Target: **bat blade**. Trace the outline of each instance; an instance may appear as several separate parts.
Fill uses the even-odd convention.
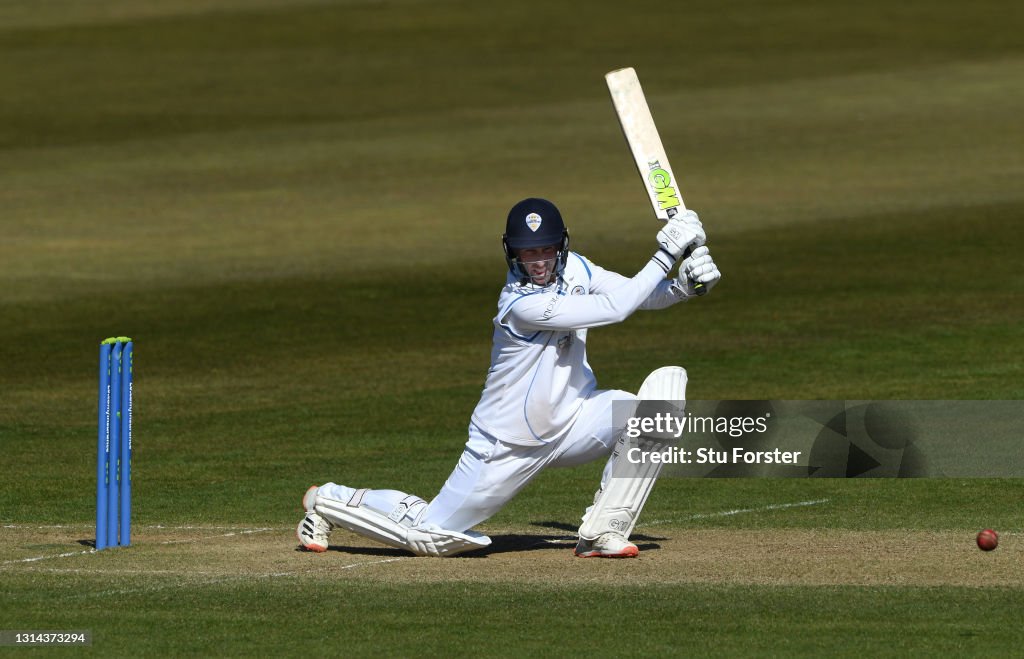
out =
[[[682,196],[678,189],[667,155],[635,70],[630,67],[606,73],[605,78],[622,131],[631,151],[635,164],[646,189],[653,211],[658,219],[667,221],[686,209]],[[693,282],[695,293],[703,295],[708,291],[703,284]],[[692,248],[688,248],[684,254],[684,259],[692,253]]]
[[[655,215],[661,220],[666,221],[685,209],[683,199],[676,185],[672,169],[637,75],[633,68],[624,68],[605,74],[606,81],[623,133],[632,153],[638,172],[643,180]]]

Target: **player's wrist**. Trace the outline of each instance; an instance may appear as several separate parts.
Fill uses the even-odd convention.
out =
[[[668,274],[674,266],[676,261],[674,256],[663,248],[659,248],[659,250],[652,256],[651,261],[658,265],[663,270],[665,274]]]

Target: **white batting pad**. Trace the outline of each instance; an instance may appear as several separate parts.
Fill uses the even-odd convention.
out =
[[[451,556],[467,551],[486,547],[491,544],[491,540],[488,536],[471,531],[467,531],[462,533],[444,530],[436,527],[409,528],[408,535],[409,549],[420,555],[440,556],[444,557]]]
[[[333,524],[357,534],[396,548],[407,550],[422,556],[451,556],[470,550],[488,546],[491,542],[489,537],[470,531],[460,533],[434,527],[420,528],[406,526],[398,522],[402,520],[414,523],[419,519],[428,504],[423,499],[410,495],[404,497],[387,516],[365,505],[363,499],[368,490],[357,490],[348,501],[340,501],[318,494],[316,498],[316,511],[325,517]]]
[[[594,505],[585,514],[579,532],[580,537],[587,540],[595,540],[606,532],[617,532],[628,538],[661,470],[661,463],[645,462],[638,464],[627,463],[629,449],[638,447],[642,438],[630,438],[624,431],[619,438],[611,458],[612,464],[611,474],[595,497]],[[677,411],[681,414],[684,406],[687,377],[685,369],[675,366],[658,368],[646,378],[638,393],[639,403],[637,412],[642,415],[643,401],[670,401],[678,403]]]

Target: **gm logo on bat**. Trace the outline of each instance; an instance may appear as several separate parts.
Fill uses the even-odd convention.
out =
[[[658,161],[649,162],[650,172],[649,170],[648,180],[655,194],[660,209],[665,210],[671,208],[678,207],[681,203],[677,193],[672,184],[671,174],[666,169],[662,167]]]

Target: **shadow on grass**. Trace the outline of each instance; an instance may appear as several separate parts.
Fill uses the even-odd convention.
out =
[[[460,554],[456,558],[483,558],[495,554],[514,553],[540,550],[563,549],[570,551],[574,548],[577,540],[576,526],[555,522],[535,522],[531,525],[570,532],[566,534],[508,534],[491,536],[492,543],[488,547]],[[327,551],[370,557],[395,558],[412,557],[413,553],[401,549],[386,547],[361,547],[342,545],[330,545]],[[639,535],[631,537],[641,551],[660,549],[658,542],[667,538]],[[302,547],[296,547],[296,551],[306,552]]]
[[[554,521],[542,521],[540,522],[532,522],[530,526],[562,530],[571,533],[574,541],[577,537],[578,525]],[[630,539],[635,543],[638,541],[663,541],[669,538],[662,536],[652,536],[640,534],[631,534]],[[638,544],[639,549],[643,549],[643,546]]]

